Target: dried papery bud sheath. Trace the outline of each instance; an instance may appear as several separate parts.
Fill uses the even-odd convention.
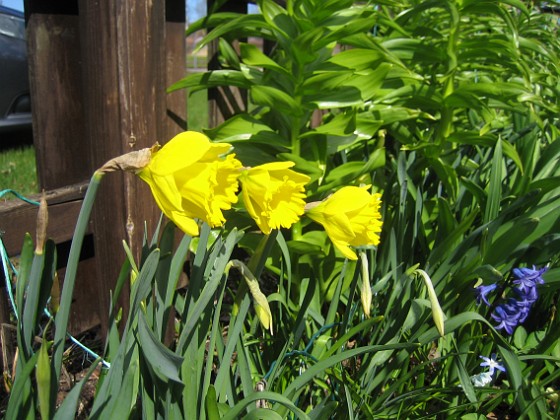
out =
[[[161,148],[157,143],[150,148],[146,148],[136,151],[130,152],[112,159],[105,163],[102,167],[96,171],[100,173],[106,173],[118,171],[118,170],[136,172],[141,170],[149,164],[153,153]]]
[[[46,194],[43,189],[42,196],[40,202],[39,209],[37,217],[36,232],[36,243],[35,254],[42,255],[47,236],[48,216],[48,212],[46,198]]]

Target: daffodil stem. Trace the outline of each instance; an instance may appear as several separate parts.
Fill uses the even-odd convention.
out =
[[[302,230],[301,221],[298,220],[298,221],[293,224],[291,229],[292,231],[292,238],[293,240],[297,240],[301,239],[302,235]]]
[[[72,240],[60,301],[60,305],[55,320],[55,331],[53,353],[53,362],[56,378],[54,383],[58,384],[60,376],[64,346],[68,323],[73,292],[75,284],[77,270],[83,242],[98,188],[103,177],[104,173],[100,171],[96,171],[93,175],[84,198]]]

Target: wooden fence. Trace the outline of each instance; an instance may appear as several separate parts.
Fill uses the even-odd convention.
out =
[[[64,255],[72,235],[87,183],[93,171],[111,158],[133,150],[151,146],[156,141],[163,143],[188,127],[179,119],[186,116],[187,107],[185,91],[166,95],[166,87],[185,76],[185,0],[148,1],[144,0],[107,0],[96,2],[88,0],[25,0],[34,139],[40,188],[46,190],[50,216],[49,235],[57,244],[62,280],[65,263]],[[152,234],[160,214],[146,185],[130,174],[114,173],[104,177],[94,207],[88,237],[85,242],[76,285],[71,317],[70,332],[79,333],[99,324],[106,326],[109,296],[125,256],[121,241],[125,238],[137,257],[140,251],[145,221]],[[0,229],[10,257],[18,254],[25,232],[34,232],[37,208],[24,202],[0,202]],[[227,114],[227,102],[216,92],[209,94],[210,125],[216,125],[221,119],[222,110]],[[0,323],[9,322],[5,292],[0,294]],[[225,5],[229,10],[246,11],[247,2],[235,1]],[[125,293],[121,303],[126,311],[128,298]]]

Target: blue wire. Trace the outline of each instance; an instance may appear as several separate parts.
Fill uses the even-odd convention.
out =
[[[282,361],[287,358],[294,356],[303,356],[308,358],[315,362],[319,361],[311,354],[309,352],[315,341],[323,332],[336,326],[340,324],[339,322],[323,326],[313,335],[304,350],[293,350],[287,353],[282,357]],[[267,372],[263,378],[264,380],[268,380],[274,368],[279,361],[280,360],[276,360],[272,362],[268,372]]]
[[[5,283],[8,294],[13,311],[17,320],[19,321],[18,314],[16,310],[15,301],[13,295],[10,277],[6,261],[8,261],[11,267],[12,272],[15,273],[15,269],[13,265],[7,256],[7,252],[6,252],[4,244],[0,234],[0,256],[2,260],[2,264],[4,273]]]
[[[0,192],[0,198],[9,193],[13,194],[14,195],[21,200],[30,204],[32,204],[38,206],[40,205],[40,203],[36,201],[27,198],[18,193],[18,192],[11,189],[5,189],[1,191]]]

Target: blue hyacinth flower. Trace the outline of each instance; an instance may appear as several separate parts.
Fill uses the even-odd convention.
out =
[[[497,330],[501,329],[505,329],[508,334],[513,334],[514,328],[518,325],[521,314],[521,309],[516,306],[518,305],[508,304],[499,304],[494,310],[491,314],[491,316],[498,324],[496,327]]]
[[[490,306],[487,296],[490,292],[494,291],[497,287],[496,283],[485,286],[483,284],[475,289],[476,295],[477,293],[476,300],[477,304],[479,304],[483,302],[488,306]]]
[[[526,291],[529,289],[534,288],[538,284],[544,284],[544,279],[542,279],[542,274],[548,270],[547,266],[539,270],[537,270],[534,265],[533,268],[514,268],[513,273],[516,279],[512,282],[521,290]]]

